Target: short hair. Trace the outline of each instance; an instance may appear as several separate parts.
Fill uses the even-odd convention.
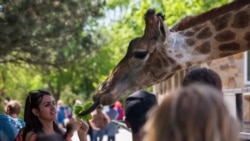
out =
[[[10,100],[5,107],[5,112],[8,112],[8,114],[17,114],[18,115],[19,114],[21,109],[21,105],[19,101],[15,100]]]
[[[131,126],[132,132],[133,133],[138,133],[142,126],[145,124],[146,120],[146,115],[149,110],[155,105],[157,104],[157,100],[155,95],[151,93],[144,91],[138,91],[128,96],[125,102],[125,112],[126,118],[125,120],[129,122]]]
[[[222,82],[220,76],[216,72],[211,69],[205,68],[199,68],[195,69],[192,69],[184,78],[182,84],[182,86],[186,86],[192,83],[200,83],[198,82],[209,85],[216,88],[217,89],[221,91],[222,91]]]

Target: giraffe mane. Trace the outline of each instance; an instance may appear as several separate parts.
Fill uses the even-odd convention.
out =
[[[218,8],[214,8],[204,13],[194,16],[189,16],[181,20],[175,25],[169,30],[171,31],[179,31],[184,30],[196,25],[204,22],[215,17],[223,14],[230,11],[238,9],[250,3],[250,0],[236,0],[232,2],[224,5]]]

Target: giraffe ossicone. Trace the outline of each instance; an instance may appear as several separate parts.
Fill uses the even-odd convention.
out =
[[[113,103],[125,94],[128,94],[136,90],[142,89],[151,86],[167,79],[172,76],[175,72],[193,65],[224,57],[230,55],[245,51],[250,49],[250,4],[249,0],[239,0],[238,3],[244,2],[243,6],[225,11],[225,10],[217,15],[213,14],[210,18],[199,23],[182,30],[177,30],[175,25],[175,29],[170,31],[166,25],[164,24],[162,16],[156,14],[154,10],[148,10],[144,16],[146,25],[143,36],[133,39],[129,44],[127,52],[125,56],[118,64],[110,75],[98,90],[92,99],[100,101],[101,104],[105,105],[109,105]]]

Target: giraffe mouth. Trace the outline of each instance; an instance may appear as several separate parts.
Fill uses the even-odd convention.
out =
[[[107,93],[99,93],[94,95],[93,97],[93,101],[98,102],[99,102],[100,105],[111,105],[115,103],[115,101],[116,101],[120,98],[116,95],[114,95],[109,92]]]
[[[114,103],[115,101],[112,95],[108,92],[104,93],[105,92],[100,92],[100,91],[96,93],[93,97],[93,101],[94,101],[93,105],[86,110],[79,114],[80,116],[84,116],[89,114],[95,110],[99,105],[110,105]]]
[[[79,114],[81,116],[85,116],[89,114],[95,110],[100,104],[100,98],[96,100],[91,107],[84,111]]]

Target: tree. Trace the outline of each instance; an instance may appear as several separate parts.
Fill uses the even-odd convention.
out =
[[[71,74],[68,70],[77,71],[74,67],[77,63],[82,61],[91,56],[91,54],[100,48],[100,41],[96,42],[97,38],[101,38],[99,34],[95,31],[97,24],[97,18],[103,17],[103,7],[105,4],[105,0],[93,0],[89,1],[75,0],[71,1],[45,0],[6,0],[1,2],[0,15],[0,62],[2,74],[0,80],[2,82],[1,89],[4,89],[8,96],[12,95],[14,99],[17,98],[17,93],[12,93],[14,90],[23,89],[19,94],[26,91],[39,88],[45,88],[50,90],[55,96],[58,99],[65,86],[70,81],[74,81]],[[13,80],[18,80],[17,75],[7,75],[10,74],[15,74],[14,70],[20,73],[18,77],[25,77],[27,81],[24,83]],[[33,78],[39,78],[39,82],[30,84]]]

